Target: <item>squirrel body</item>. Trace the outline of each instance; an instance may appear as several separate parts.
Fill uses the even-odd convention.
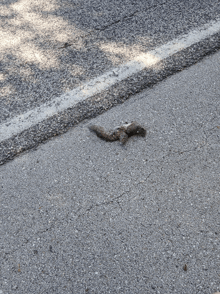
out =
[[[103,127],[95,125],[93,125],[89,126],[89,129],[94,132],[95,132],[98,137],[106,141],[112,142],[113,141],[119,140],[122,144],[125,144],[130,136],[135,135],[139,135],[143,137],[145,137],[146,133],[146,130],[136,122],[132,122],[132,123],[121,125],[123,126],[116,127],[113,131],[109,132],[106,132]]]

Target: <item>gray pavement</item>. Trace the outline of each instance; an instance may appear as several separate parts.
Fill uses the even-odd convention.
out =
[[[106,1],[38,0],[5,0],[0,3],[0,133],[4,135],[0,142],[0,166],[24,151],[34,148],[51,137],[65,133],[70,128],[77,125],[85,119],[93,118],[116,105],[122,103],[132,95],[156,84],[169,76],[198,62],[204,57],[217,51],[220,47],[220,4],[218,0],[206,1],[181,1],[147,0]],[[117,76],[117,67],[127,64],[146,53],[154,57],[156,51],[161,52],[168,43],[170,48],[178,49],[152,67],[142,62],[146,66],[139,71],[120,79],[115,78],[115,84],[108,83],[108,78],[105,79],[106,88],[99,91],[87,91],[88,98],[78,103],[69,105],[66,109],[59,109],[60,101],[53,103],[55,98],[71,96],[71,102],[75,100],[70,93],[83,88],[86,82],[93,84],[95,78],[99,78],[109,70],[111,76]],[[57,108],[54,112],[46,111],[42,119],[31,124],[26,123],[33,117],[29,111],[42,114],[40,107],[54,103]],[[183,45],[186,35],[190,35],[191,42],[188,47]],[[197,39],[204,30],[204,26],[208,33],[204,37]],[[26,124],[25,128],[18,128],[19,123]],[[216,25],[214,32],[212,24]],[[98,89],[100,80],[96,84]],[[12,132],[7,131],[8,126]]]
[[[220,4],[218,0],[204,1],[197,0],[173,1],[155,0],[140,0],[136,1],[130,0],[107,0],[103,1],[95,0],[90,1],[84,0],[52,0],[48,1],[40,0],[5,0],[0,3],[0,93],[0,124],[16,115],[21,114],[70,90],[118,65],[131,59],[138,54],[151,50],[183,34],[212,20],[218,19],[220,11]],[[201,45],[196,47],[198,52],[202,49]],[[64,47],[65,43],[70,46]]]
[[[34,150],[25,153],[4,165],[0,166],[1,223],[0,244],[0,293],[94,293],[123,293],[134,294],[146,293],[211,294],[220,290],[220,218],[219,201],[220,119],[219,115],[220,93],[220,52],[173,76],[157,85],[134,96],[122,105],[115,107],[94,119],[85,121],[61,136],[52,139]],[[123,122],[135,120],[147,127],[147,138],[131,137],[124,148],[118,142],[110,143],[101,140],[88,130],[88,125],[96,123],[109,129]]]

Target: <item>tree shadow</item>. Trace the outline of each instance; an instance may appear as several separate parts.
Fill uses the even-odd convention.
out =
[[[137,1],[129,0],[120,1],[116,0],[91,1],[83,0],[7,0],[0,3],[0,18],[1,24],[0,41],[0,122],[22,113],[66,92],[120,64],[130,60],[139,54],[144,53],[161,44],[173,38],[173,23],[181,16],[186,28],[192,26],[191,22],[192,16],[186,17],[187,9],[194,4],[187,0],[180,10],[176,9],[175,13],[170,12],[171,8],[168,1],[163,0],[155,1],[151,0],[147,1],[141,0]],[[177,27],[175,31],[177,35],[183,32],[183,29]],[[159,24],[164,24],[161,30],[156,24],[160,18]],[[217,15],[220,9],[218,4]]]

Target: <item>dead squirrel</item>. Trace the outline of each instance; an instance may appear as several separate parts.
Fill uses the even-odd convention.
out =
[[[146,133],[146,130],[136,122],[133,122],[129,124],[125,124],[121,126],[116,128],[111,132],[106,132],[103,127],[97,126],[98,125],[93,125],[89,126],[89,129],[94,132],[95,132],[98,137],[106,141],[114,141],[118,140],[123,144],[125,144],[130,136],[135,135],[139,135],[143,137],[145,137]]]

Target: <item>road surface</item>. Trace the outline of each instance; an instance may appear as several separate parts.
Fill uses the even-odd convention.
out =
[[[52,0],[48,1],[30,0],[3,0],[0,5],[1,16],[0,23],[0,164],[3,164],[18,154],[28,149],[35,148],[42,142],[56,135],[64,133],[73,126],[86,119],[95,117],[116,105],[122,103],[132,95],[159,82],[169,76],[199,61],[205,56],[214,52],[220,48],[220,21],[219,17],[220,9],[220,4],[218,0],[206,1],[164,1],[142,0],[134,1],[130,0],[124,1],[92,1]]]
[[[96,294],[110,293],[143,294],[147,293],[210,294],[220,290],[220,211],[219,207],[220,133],[219,99],[220,95],[220,51],[214,55],[206,58],[201,62],[132,97],[123,104],[115,107],[92,120],[85,120],[61,136],[52,139],[36,148],[26,152],[0,167],[1,222],[0,231],[0,290],[0,294],[23,293],[43,293],[54,294],[91,293]],[[108,143],[98,138],[87,129],[90,124],[97,124],[109,129],[124,122],[133,120],[137,121],[147,128],[146,138],[131,137],[124,148],[118,142]]]

